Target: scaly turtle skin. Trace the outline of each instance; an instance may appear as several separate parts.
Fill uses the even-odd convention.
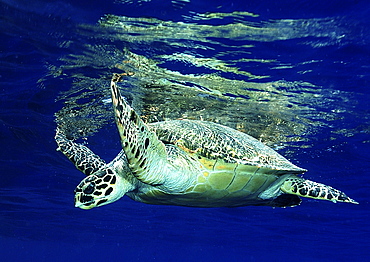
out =
[[[85,146],[77,144],[69,140],[57,129],[56,140],[59,148],[87,177],[80,182],[75,191],[75,205],[85,210],[113,202],[126,195],[135,200],[150,204],[179,205],[183,206],[206,207],[261,205],[282,207],[298,205],[301,201],[299,197],[303,197],[358,204],[344,193],[329,186],[301,178],[296,175],[307,171],[296,166],[267,146],[248,135],[230,128],[210,122],[187,120],[176,120],[145,124],[120,94],[117,84],[121,79],[121,75],[114,75],[111,84],[113,106],[123,149],[113,161],[107,164]]]

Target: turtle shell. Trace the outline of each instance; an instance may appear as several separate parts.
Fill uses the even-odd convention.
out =
[[[266,170],[269,169],[276,171],[281,171],[282,174],[290,173],[297,174],[307,171],[295,165],[266,145],[254,138],[244,133],[225,126],[210,122],[191,120],[173,120],[154,123],[150,124],[151,129],[155,132],[160,140],[166,144],[174,144],[191,153],[195,153],[203,158],[211,160],[221,159],[226,163],[252,166],[256,166]]]

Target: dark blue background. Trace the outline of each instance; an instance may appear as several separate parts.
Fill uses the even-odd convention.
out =
[[[369,45],[370,3],[366,1],[190,1],[150,1],[146,2],[112,1],[0,1],[0,140],[1,144],[0,155],[1,170],[0,191],[0,261],[7,261],[143,261],[147,260],[170,261],[365,261],[369,258],[369,170],[370,157],[369,98],[370,60]],[[64,105],[55,98],[63,91],[68,90],[74,79],[49,76],[49,65],[62,65],[61,56],[80,52],[84,44],[98,44],[92,35],[80,34],[77,28],[79,24],[95,25],[104,14],[124,15],[130,17],[154,17],[162,20],[181,21],[189,11],[202,13],[244,11],[260,14],[254,20],[258,22],[279,19],[303,19],[335,17],[342,21],[341,27],[347,28],[350,36],[348,42],[314,47],[305,52],[299,52],[300,46],[293,41],[257,42],[256,57],[281,57],[287,62],[322,60],[315,68],[305,67],[269,72],[270,80],[307,81],[316,85],[345,92],[349,97],[351,112],[342,112],[342,121],[335,122],[336,128],[354,131],[352,135],[338,136],[334,142],[327,138],[332,124],[322,125],[321,132],[309,138],[314,147],[297,151],[294,157],[302,167],[312,170],[311,177],[339,188],[358,201],[361,205],[333,204],[329,202],[306,200],[299,208],[275,209],[264,207],[222,208],[203,209],[167,206],[154,206],[137,203],[125,198],[111,205],[87,211],[73,208],[73,188],[84,177],[63,156],[55,151],[56,145],[53,138],[55,129],[54,114]],[[117,137],[95,135],[89,142],[108,159],[119,151]],[[78,43],[69,48],[60,47],[64,40]],[[254,74],[263,73],[265,67],[250,68]],[[98,74],[87,67],[81,74]],[[314,71],[310,74],[300,74],[296,72],[310,69]]]

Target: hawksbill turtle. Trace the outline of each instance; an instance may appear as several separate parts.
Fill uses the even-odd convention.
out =
[[[121,95],[117,84],[123,75],[114,74],[111,83],[112,101],[123,150],[108,164],[85,146],[67,139],[59,127],[55,137],[59,150],[71,160],[80,171],[87,175],[75,189],[75,206],[84,209],[89,209],[111,203],[126,195],[136,201],[152,204],[189,206],[194,207],[230,207],[256,205],[279,207],[295,206],[301,203],[301,197],[359,204],[344,193],[329,186],[297,176],[307,171],[295,165],[279,154],[253,137],[225,126],[210,122],[191,120],[174,120],[145,124]]]

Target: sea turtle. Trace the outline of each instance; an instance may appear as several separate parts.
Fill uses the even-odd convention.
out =
[[[298,176],[307,170],[298,167],[276,152],[256,139],[242,132],[212,122],[189,120],[176,120],[145,124],[120,94],[117,83],[121,81],[122,75],[114,74],[111,83],[112,102],[123,149],[114,160],[107,164],[87,147],[69,140],[58,127],[55,139],[59,149],[75,164],[78,169],[87,175],[75,189],[75,206],[84,209],[89,209],[111,203],[126,195],[137,201],[152,204],[174,205],[198,207],[231,207],[253,205],[259,205],[283,207],[298,205],[302,200],[298,197],[303,197],[358,204],[344,193],[329,186],[304,179]]]

